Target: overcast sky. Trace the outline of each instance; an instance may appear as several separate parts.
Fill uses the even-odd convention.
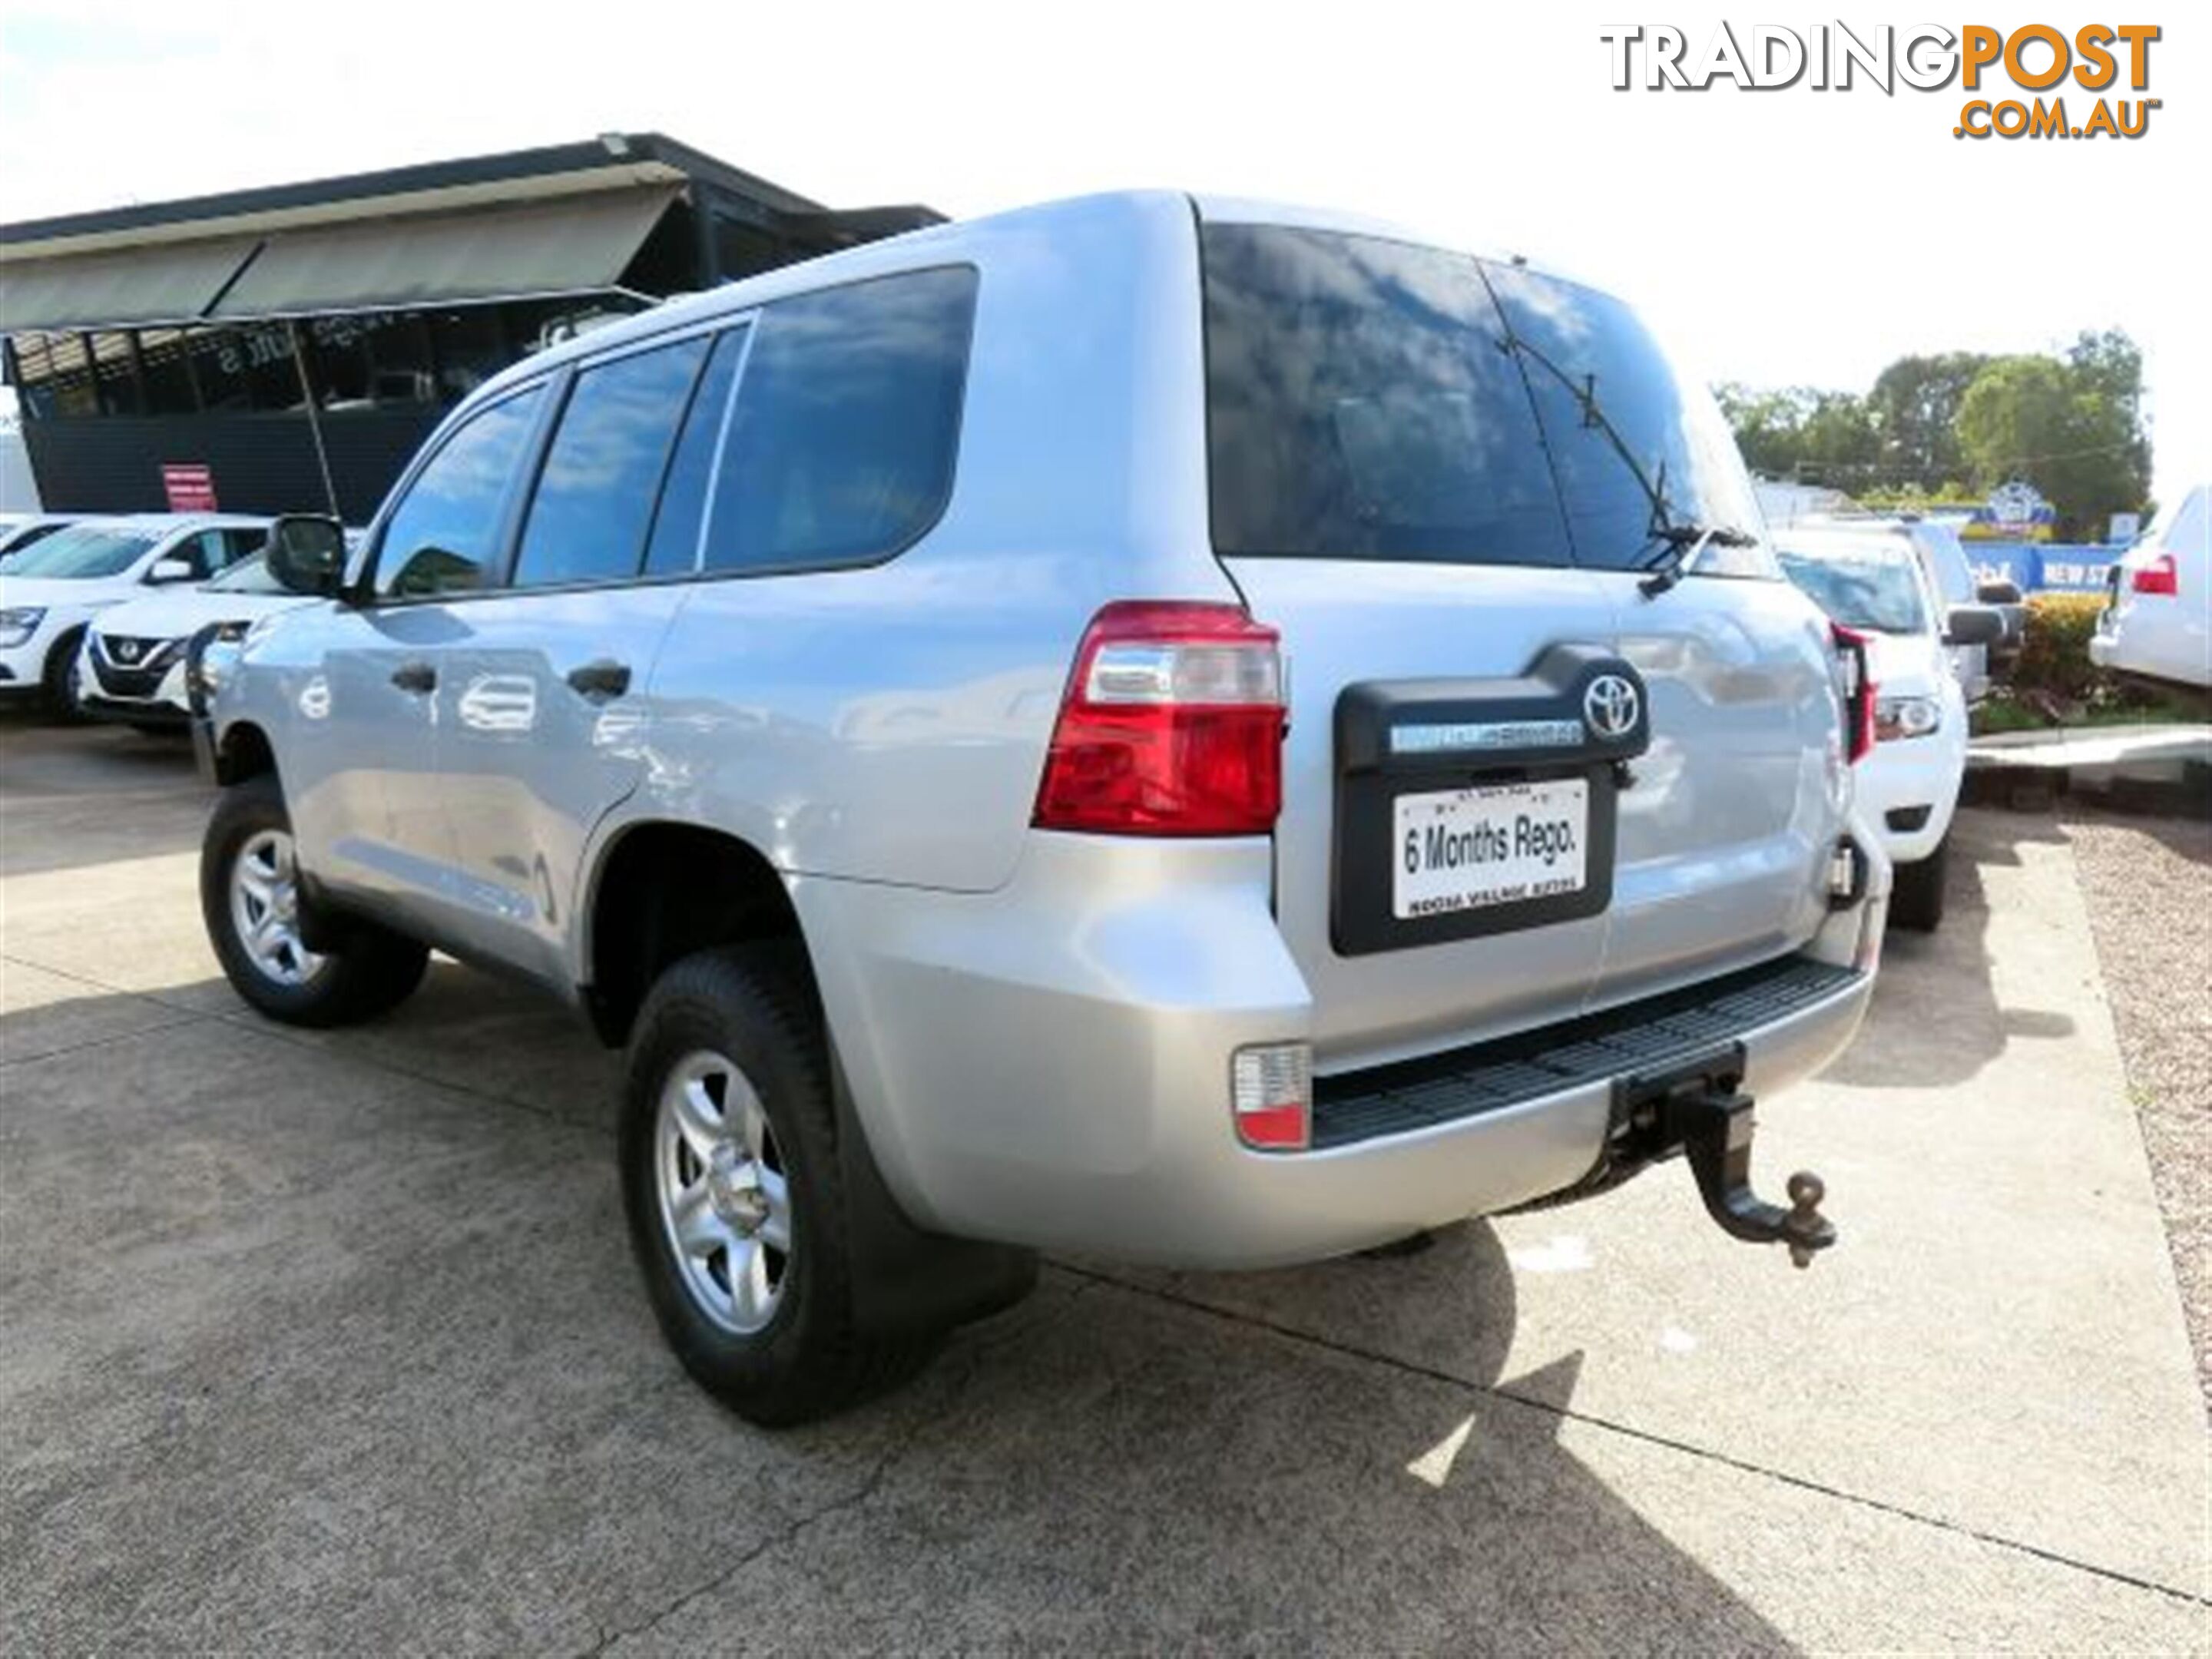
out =
[[[1614,287],[1643,307],[1711,378],[1864,389],[1884,363],[1908,351],[2047,349],[2086,328],[2125,327],[2146,350],[2160,496],[2212,476],[2211,8],[2153,5],[2104,20],[2161,21],[2148,94],[2164,100],[2143,139],[2074,143],[1954,139],[1961,91],[1624,93],[1610,89],[1601,23],[1668,21],[1702,45],[1716,20],[1775,21],[1772,12],[1637,14],[1631,8],[1454,4],[1021,4],[581,5],[122,3],[120,0],[8,0],[0,30],[0,218],[15,219],[571,140],[609,130],[657,130],[834,206],[921,201],[959,216],[1095,189],[1157,185],[1301,200],[1408,221],[1470,245],[1514,248]],[[1853,26],[1928,20],[1850,10]],[[2094,15],[2033,12],[2069,33]],[[2069,114],[2080,120],[2092,99],[2069,87]]]

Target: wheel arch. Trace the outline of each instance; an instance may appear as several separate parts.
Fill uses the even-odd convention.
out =
[[[255,721],[242,720],[234,721],[222,730],[215,750],[216,781],[227,787],[261,775],[275,774],[278,771],[273,745],[266,732]]]
[[[662,969],[696,950],[754,940],[791,939],[805,949],[804,933],[784,878],[758,848],[729,832],[674,820],[644,820],[624,825],[599,850],[577,909],[580,927],[576,956],[581,1000],[601,1040],[612,1047],[624,1042],[645,994]]]

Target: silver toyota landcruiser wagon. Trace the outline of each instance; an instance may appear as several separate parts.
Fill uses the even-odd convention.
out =
[[[1618,299],[1516,259],[1478,258],[1346,218],[1168,193],[1096,198],[900,236],[671,304],[519,363],[452,412],[349,556],[335,523],[280,520],[270,568],[325,600],[194,653],[201,749],[224,789],[204,848],[205,922],[238,993],[273,1018],[324,1026],[377,1016],[410,994],[432,948],[539,981],[628,1051],[619,1172],[643,1279],[668,1340],[700,1382],[760,1423],[817,1416],[916,1366],[949,1328],[1018,1298],[1047,1249],[1197,1267],[1263,1267],[1387,1246],[1466,1217],[1592,1194],[1680,1153],[1716,1221],[1804,1260],[1833,1238],[1810,1176],[1779,1206],[1752,1193],[1752,1098],[1819,1067],[1852,1037],[1869,995],[1890,872],[1850,804],[1871,713],[1863,659],[1778,573],[1729,434]]]

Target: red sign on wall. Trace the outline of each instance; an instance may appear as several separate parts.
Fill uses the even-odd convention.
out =
[[[210,467],[204,464],[164,464],[161,470],[168,507],[172,512],[211,512],[218,509]]]

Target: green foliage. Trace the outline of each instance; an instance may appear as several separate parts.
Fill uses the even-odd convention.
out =
[[[1910,506],[1982,497],[2000,483],[2021,477],[2033,484],[2058,510],[2061,536],[2083,539],[2100,535],[2109,514],[2145,507],[2151,454],[2142,417],[2142,354],[2126,333],[2082,333],[2063,354],[1990,358],[1964,351],[1899,358],[1883,370],[1867,395],[1807,387],[1762,390],[1732,385],[1716,389],[1749,467],[1770,477],[1843,489],[1869,505]]]
[[[2105,602],[2102,595],[2084,593],[2048,593],[2033,595],[2027,600],[2026,624],[2021,652],[2006,678],[2014,692],[2041,692],[2082,703],[2113,690],[2109,678],[2089,658],[2088,643]]]
[[[2061,536],[2070,540],[2100,534],[2110,513],[2141,509],[2148,493],[2150,456],[2140,415],[2141,355],[2125,334],[2081,335],[2064,361],[2041,356],[1996,359],[1978,374],[1960,405],[1957,426],[1960,442],[1977,486],[1987,489],[2014,477],[2025,477],[2058,508]]]
[[[1887,367],[1876,379],[1866,401],[1870,422],[1881,436],[1881,459],[1893,477],[1924,489],[1931,481],[1964,477],[1966,466],[1955,429],[1958,411],[1970,386],[1990,360],[1978,353],[1954,352],[1900,358]]]

